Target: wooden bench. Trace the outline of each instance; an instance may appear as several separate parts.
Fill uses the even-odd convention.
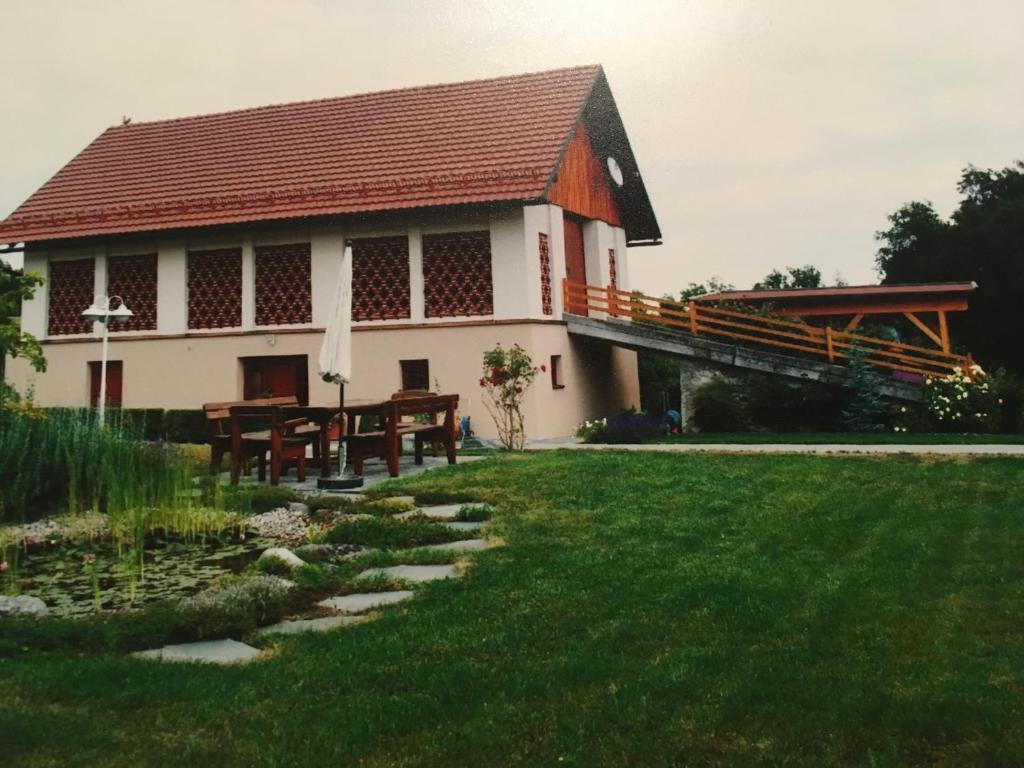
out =
[[[235,407],[257,407],[268,408],[277,406],[286,407],[299,405],[296,396],[277,397],[238,401],[206,403],[203,408],[211,433],[211,473],[219,473],[223,456],[232,451],[231,416],[230,408]],[[311,425],[299,430],[298,434],[308,435],[314,446],[314,458],[319,458],[320,442],[314,439],[318,430]],[[260,479],[264,479],[266,471],[261,471]]]
[[[357,474],[362,474],[364,459],[376,457],[386,460],[390,476],[395,477],[399,476],[399,460],[402,438],[407,435],[414,435],[415,461],[417,465],[423,464],[423,445],[427,443],[444,445],[449,464],[456,464],[456,432],[455,413],[458,402],[458,395],[431,395],[427,396],[402,397],[383,402],[380,407],[380,415],[383,428],[377,431],[346,435],[347,457]],[[425,415],[429,420],[425,423],[403,421],[403,417]],[[437,423],[440,414],[444,416],[442,423]]]

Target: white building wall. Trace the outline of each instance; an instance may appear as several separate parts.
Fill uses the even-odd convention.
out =
[[[385,216],[300,227],[255,227],[212,235],[203,233],[147,244],[111,243],[110,254],[158,252],[157,332],[112,333],[111,359],[124,360],[124,407],[197,407],[203,402],[242,397],[241,356],[303,354],[308,356],[310,402],[331,402],[337,393],[316,376],[316,357],[328,317],[346,237],[409,236],[411,304],[410,320],[358,323],[353,337],[355,369],[350,397],[380,397],[401,387],[399,359],[428,358],[431,378],[445,390],[461,394],[460,412],[472,416],[476,430],[488,437],[494,429],[481,403],[478,382],[481,354],[495,343],[522,343],[537,365],[548,364],[552,355],[563,355],[563,388],[553,388],[549,370],[539,375],[529,395],[529,434],[540,437],[567,436],[581,420],[609,415],[636,403],[635,355],[573,340],[557,322],[562,314],[562,282],[565,276],[563,211],[558,205],[542,204],[492,214],[462,218],[419,216],[412,222]],[[422,236],[430,233],[484,230],[491,232],[494,315],[482,318],[424,318]],[[262,244],[310,241],[313,320],[308,328],[255,328],[253,250]],[[242,246],[244,271],[243,328],[192,332],[187,329],[187,251]],[[17,387],[33,385],[42,405],[85,405],[88,391],[87,361],[98,359],[100,342],[62,336],[44,347],[51,366],[46,374],[34,374],[18,362],[8,368]],[[597,222],[584,230],[589,283],[607,283],[607,248],[625,248],[621,231]],[[547,234],[550,254],[553,315],[542,314],[538,233]],[[24,328],[46,339],[47,292],[44,288],[24,306]],[[47,275],[47,251],[26,253],[26,268]],[[54,259],[97,256],[93,247],[49,254]],[[624,285],[625,271],[620,267],[619,285]]]
[[[47,303],[48,293],[47,286],[49,277],[48,256],[47,251],[25,251],[23,268],[25,273],[34,273],[42,277],[45,281],[42,287],[38,288],[32,298],[25,300],[22,304],[21,329],[33,335],[38,339],[45,339],[47,330]]]
[[[185,241],[181,240],[161,241],[157,247],[158,256],[157,263],[157,332],[166,335],[181,334],[187,332],[187,265]]]
[[[628,291],[631,290],[631,284],[629,276],[629,255],[626,242],[626,234],[623,228],[616,226],[613,230],[616,254],[616,258],[618,285],[620,290]]]
[[[523,210],[492,215],[490,222],[494,315],[494,320],[519,319],[531,316],[531,305],[529,293],[524,226]]]

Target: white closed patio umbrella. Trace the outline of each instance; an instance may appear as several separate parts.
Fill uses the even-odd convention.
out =
[[[346,241],[339,270],[331,312],[318,358],[318,369],[322,379],[339,384],[339,407],[344,408],[345,396],[345,384],[350,381],[352,360],[351,352],[352,252],[351,244]],[[358,487],[363,484],[362,478],[353,474],[346,474],[345,456],[343,435],[339,434],[339,473],[337,477],[322,478],[317,482],[320,488],[337,489]],[[343,419],[343,415],[339,414],[339,425]]]

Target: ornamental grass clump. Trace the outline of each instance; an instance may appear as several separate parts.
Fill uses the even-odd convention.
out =
[[[521,451],[525,448],[526,435],[522,406],[526,392],[532,383],[539,369],[532,364],[532,360],[522,347],[517,344],[506,350],[500,344],[483,354],[483,375],[479,382],[484,391],[484,403],[495,422],[500,440],[506,449]]]
[[[924,399],[926,409],[939,428],[945,431],[976,432],[990,432],[997,419],[999,406],[988,377],[981,367],[975,364],[966,369],[957,366],[952,373],[942,378],[927,378]]]

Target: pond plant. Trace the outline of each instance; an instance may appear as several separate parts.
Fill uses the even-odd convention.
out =
[[[50,513],[65,512],[70,520],[62,537],[70,541],[37,541],[27,536],[16,536],[0,527],[0,561],[6,566],[0,576],[0,591],[16,592],[28,577],[34,588],[45,591],[61,558],[77,560],[76,570],[86,583],[75,587],[71,573],[56,569],[66,588],[91,591],[94,608],[134,604],[140,584],[154,561],[153,550],[171,542],[182,547],[230,546],[246,539],[240,523],[249,509],[285,499],[283,494],[271,494],[273,499],[221,488],[215,478],[199,479],[194,461],[172,444],[144,441],[144,424],[127,414],[111,412],[105,425],[99,424],[93,411],[86,409],[19,409],[0,409],[0,523],[23,523]],[[112,579],[122,594],[112,597]],[[45,562],[51,574],[38,567]]]

